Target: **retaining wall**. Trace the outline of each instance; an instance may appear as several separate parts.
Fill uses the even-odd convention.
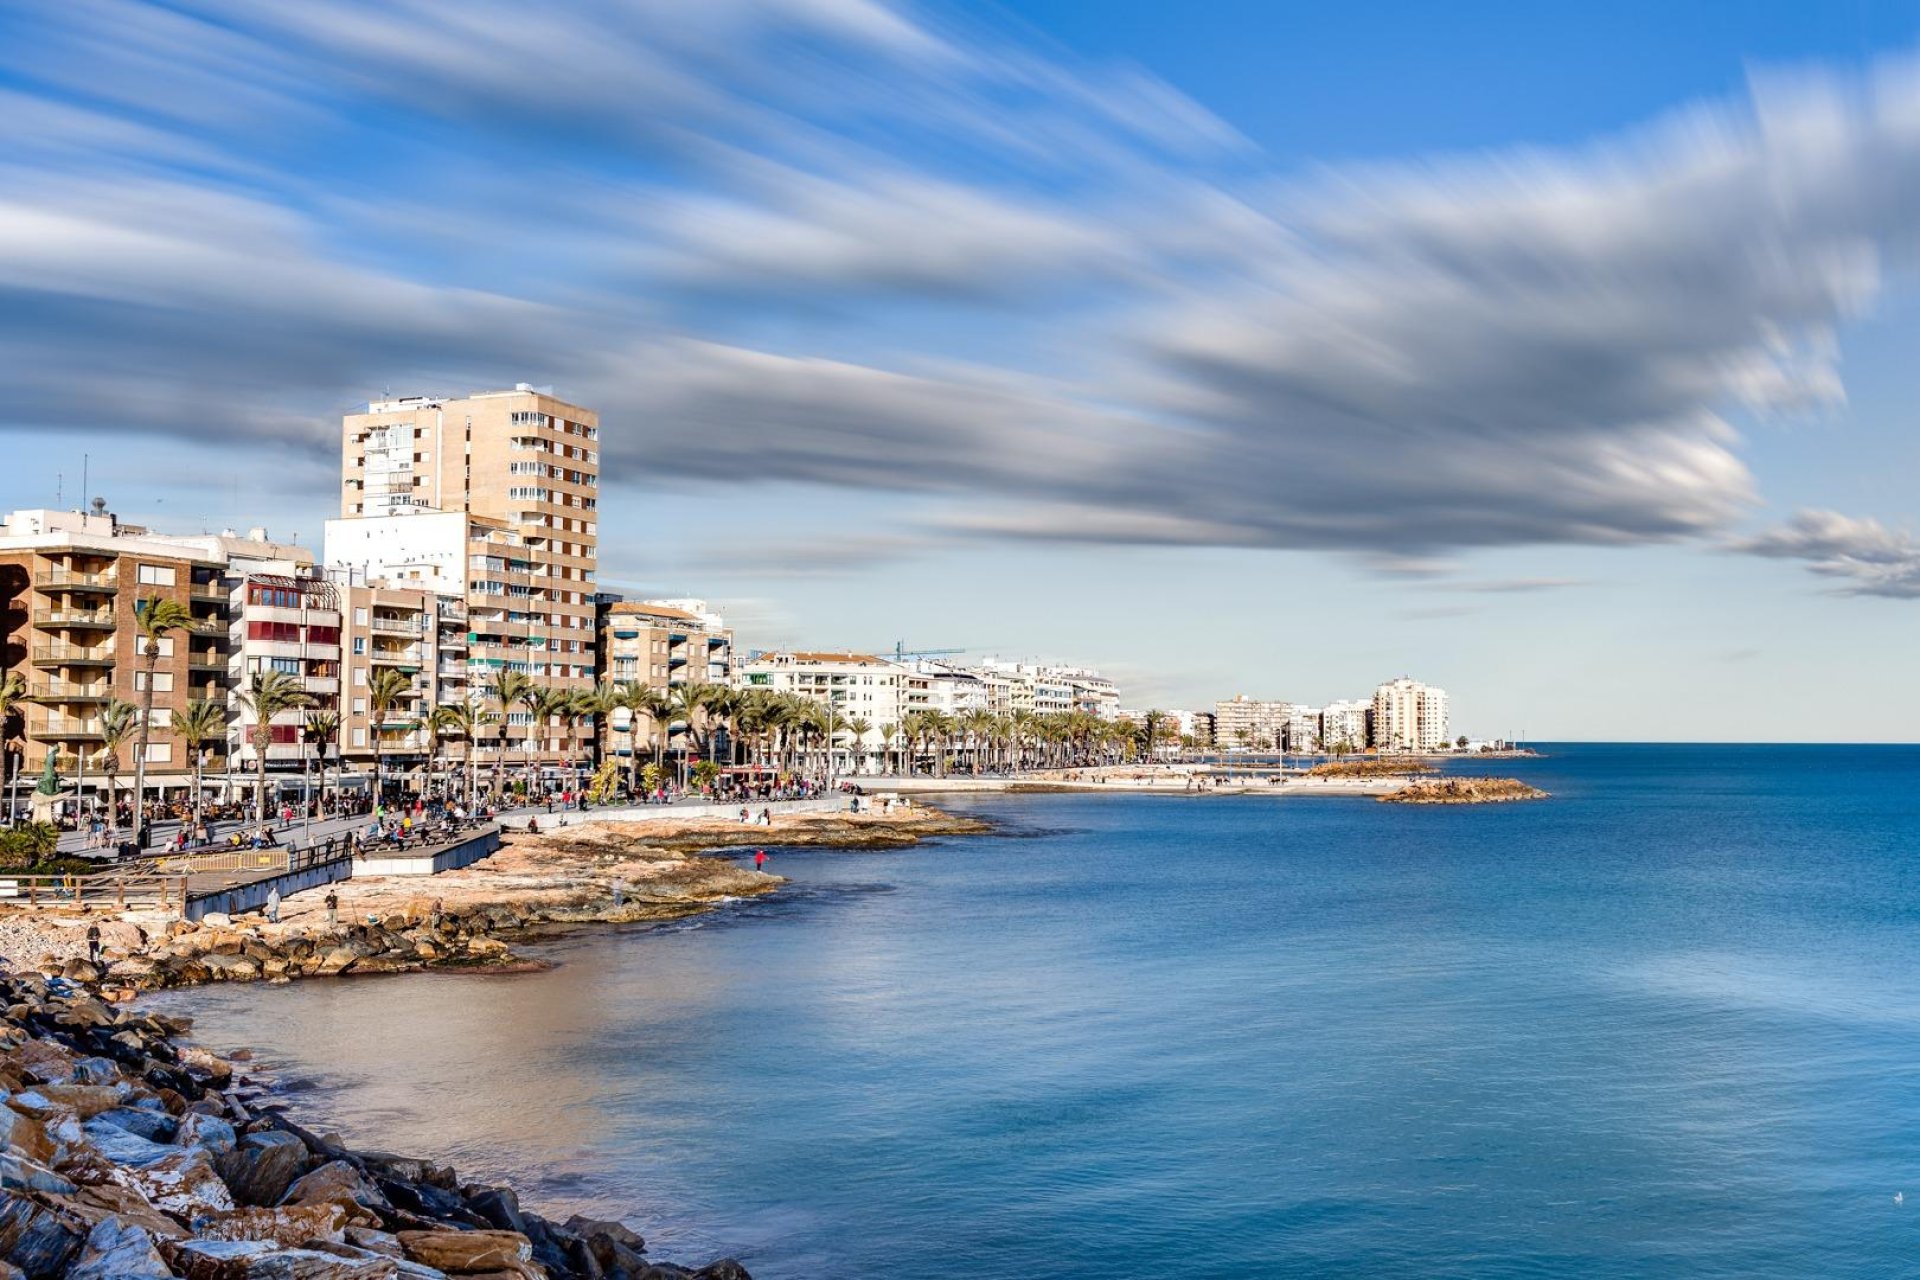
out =
[[[294,893],[351,878],[354,873],[351,860],[342,859],[272,876],[189,900],[183,913],[186,919],[196,921],[211,913],[239,914],[264,908],[270,892],[277,889],[283,899]]]
[[[490,828],[464,841],[429,853],[392,852],[353,861],[353,874],[359,876],[425,876],[468,866],[496,852],[500,845],[499,828]]]
[[[718,817],[737,819],[743,807],[756,817],[764,809],[776,814],[829,812],[847,809],[853,797],[844,795],[806,800],[769,801],[725,804],[711,803],[680,803],[669,805],[648,805],[619,808],[598,807],[582,811],[557,808],[553,813],[517,813],[499,820],[502,828],[524,830],[530,817],[537,819],[542,831],[550,830],[564,818],[570,826],[588,822],[633,822],[663,819]],[[863,810],[868,798],[862,796]]]

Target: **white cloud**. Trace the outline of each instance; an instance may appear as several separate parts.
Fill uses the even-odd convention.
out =
[[[1908,532],[1890,529],[1874,518],[1851,517],[1828,510],[1801,510],[1786,524],[1732,544],[1736,550],[1763,557],[1802,561],[1811,572],[1835,580],[1837,592],[1848,595],[1920,600],[1920,539]]]

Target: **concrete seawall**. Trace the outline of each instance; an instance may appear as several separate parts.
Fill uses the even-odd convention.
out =
[[[360,877],[371,876],[424,876],[466,867],[496,852],[500,846],[499,828],[490,828],[462,842],[428,853],[384,852],[375,856],[354,859],[352,875]]]
[[[737,820],[742,807],[756,817],[763,809],[777,815],[840,811],[848,808],[851,797],[839,796],[804,800],[630,806],[622,808],[594,808],[584,811],[556,809],[554,813],[517,814],[501,819],[500,827],[510,830],[525,830],[529,818],[538,819],[542,831],[550,830],[564,818],[571,826],[586,822],[639,822],[655,820],[720,817]]]
[[[271,892],[277,889],[283,899],[296,892],[350,879],[354,873],[352,861],[344,857],[334,861],[276,875],[190,899],[182,912],[185,919],[196,921],[211,913],[234,915],[263,908]]]

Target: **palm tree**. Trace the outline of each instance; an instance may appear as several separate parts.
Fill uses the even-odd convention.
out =
[[[263,670],[252,673],[249,683],[233,695],[256,717],[251,739],[256,755],[256,821],[264,823],[267,817],[266,784],[268,752],[272,743],[274,718],[284,712],[308,707],[314,701],[294,675],[274,670]]]
[[[117,832],[116,785],[121,762],[120,750],[137,732],[141,708],[133,704],[115,699],[107,704],[101,716],[102,745],[98,753],[98,758],[106,777],[107,803],[110,825]]]
[[[574,697],[570,692],[530,684],[520,699],[532,715],[531,741],[537,739],[538,750],[544,752],[548,729],[553,718],[568,713]],[[527,764],[527,795],[530,802],[533,794],[534,751],[529,750]]]
[[[368,685],[368,698],[372,730],[371,734],[374,758],[373,797],[376,808],[384,802],[383,763],[383,741],[389,718],[411,698],[414,690],[411,676],[395,668],[385,667],[373,670]],[[402,723],[409,730],[416,727],[416,722],[409,720]]]
[[[320,777],[320,798],[324,809],[327,793],[327,747],[338,739],[341,721],[339,712],[331,710],[312,710],[306,714],[302,728],[306,743],[317,746]]]
[[[1166,718],[1164,712],[1158,709],[1149,709],[1144,715],[1144,739],[1146,759],[1150,764],[1153,760],[1159,731]]]
[[[425,729],[427,733],[427,765],[429,786],[437,774],[440,757],[440,748],[446,738],[461,736],[461,725],[454,705],[440,704],[430,708],[425,720]],[[449,793],[452,788],[449,775]]]
[[[898,731],[898,725],[889,722],[879,725],[879,731],[882,739],[883,771],[889,774],[893,773],[895,737]]]
[[[619,686],[616,707],[627,710],[630,715],[628,732],[630,764],[629,773],[629,789],[636,797],[640,791],[639,729],[642,718],[647,720],[651,729],[659,726],[667,708],[668,699],[660,691],[646,684],[630,683]],[[656,743],[656,763],[659,757]]]
[[[988,710],[982,708],[969,711],[959,719],[957,727],[965,732],[971,746],[971,770],[974,776],[978,776],[986,746],[997,726],[997,718]]]
[[[474,805],[477,783],[475,760],[478,730],[490,716],[479,703],[470,701],[464,703],[444,704],[435,708],[429,722],[437,733],[457,737],[464,741],[463,758],[468,808]]]
[[[143,640],[144,675],[141,714],[139,719],[134,794],[134,828],[137,840],[144,829],[144,785],[155,690],[155,675],[162,648],[162,640],[174,632],[188,629],[193,621],[190,608],[179,600],[155,595],[136,601],[135,614],[138,631]]]
[[[12,740],[11,729],[14,718],[19,715],[27,693],[27,682],[20,672],[10,672],[0,679],[0,796],[7,797],[9,826],[14,822],[9,789],[11,768],[10,747]]]
[[[863,739],[874,727],[869,720],[858,716],[850,718],[844,722],[850,736],[849,751],[850,757],[849,772],[856,775],[860,772],[860,766],[863,753]]]
[[[519,704],[533,686],[531,678],[525,673],[502,667],[483,689],[484,695],[494,701],[499,709],[498,755],[495,764],[496,791],[500,789],[501,775],[506,763],[510,714],[515,705]]]
[[[216,740],[225,741],[227,725],[225,704],[194,699],[172,717],[172,726],[191,758],[194,782],[193,809],[195,823],[200,820],[203,810],[203,786],[202,777],[206,744]]]

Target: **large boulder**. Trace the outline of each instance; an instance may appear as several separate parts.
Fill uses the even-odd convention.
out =
[[[403,1231],[398,1238],[409,1259],[450,1274],[470,1274],[496,1272],[528,1273],[533,1248],[527,1237],[515,1232],[492,1230]]]
[[[134,952],[143,948],[147,940],[147,935],[138,925],[127,921],[101,921],[98,926],[101,936],[101,942],[104,949],[123,952]]]
[[[116,1164],[128,1166],[143,1166],[157,1162],[177,1153],[178,1148],[141,1137],[103,1119],[97,1118],[84,1124],[85,1137],[101,1155]]]
[[[83,1245],[89,1226],[71,1212],[41,1204],[12,1192],[0,1191],[0,1256],[26,1274],[29,1280],[45,1280],[62,1272]]]
[[[171,1280],[171,1272],[156,1247],[154,1238],[146,1229],[109,1215],[95,1223],[85,1242],[78,1259],[66,1272],[66,1280]]]
[[[41,1164],[13,1151],[0,1151],[0,1189],[18,1192],[39,1192],[53,1194],[70,1194],[77,1189],[74,1183]]]
[[[120,1106],[128,1092],[127,1086],[59,1084],[46,1084],[30,1092],[16,1095],[14,1099],[30,1107],[34,1105],[29,1099],[43,1099],[51,1107],[64,1107],[72,1110],[84,1120]]]
[[[394,1260],[373,1255],[362,1258],[344,1258],[316,1250],[283,1248],[267,1242],[198,1240],[181,1243],[174,1252],[174,1269],[188,1280],[397,1280],[398,1266]]]
[[[233,1125],[221,1117],[198,1112],[191,1112],[180,1120],[174,1140],[180,1145],[203,1147],[217,1156],[235,1151],[238,1140]]]
[[[155,1208],[190,1222],[207,1214],[225,1212],[234,1209],[233,1195],[217,1171],[214,1158],[201,1148],[176,1148],[173,1154],[162,1160],[129,1171],[129,1178]]]
[[[141,1107],[117,1107],[101,1113],[96,1120],[112,1125],[153,1142],[172,1142],[179,1123],[164,1111],[156,1111]]]
[[[0,1108],[0,1144],[48,1165],[57,1162],[61,1153],[60,1146],[54,1141],[40,1121],[7,1108]]]
[[[351,1219],[369,1226],[379,1225],[381,1215],[393,1207],[380,1189],[362,1172],[344,1161],[334,1160],[315,1168],[292,1184],[283,1198],[283,1204],[338,1204]]]
[[[295,1134],[274,1130],[245,1135],[234,1151],[219,1157],[219,1167],[238,1204],[272,1207],[280,1202],[293,1182],[306,1171],[309,1161],[306,1146]]]
[[[485,1188],[467,1197],[467,1206],[496,1229],[527,1235],[527,1224],[521,1213],[516,1194],[507,1188]]]
[[[195,1236],[202,1239],[238,1241],[267,1241],[284,1248],[301,1247],[315,1240],[342,1242],[346,1211],[334,1203],[270,1207],[245,1207],[198,1223]]]

